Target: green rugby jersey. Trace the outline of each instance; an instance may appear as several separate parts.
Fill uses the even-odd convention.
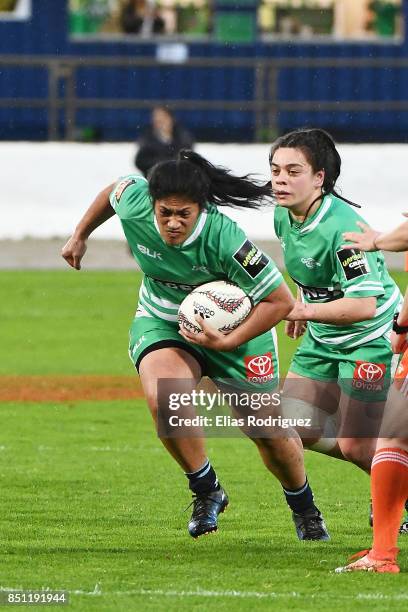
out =
[[[216,207],[210,204],[201,212],[189,237],[180,245],[168,245],[160,235],[151,200],[146,179],[135,174],[121,178],[110,194],[110,203],[120,219],[128,242],[134,257],[145,275],[139,294],[139,302],[136,316],[159,318],[177,324],[177,314],[180,303],[193,288],[207,282],[224,279],[235,283],[245,291],[255,305],[279,286],[284,279],[276,266],[267,256],[248,240],[244,232],[230,219],[218,211]]]
[[[330,194],[325,196],[318,210],[303,223],[295,222],[286,208],[277,205],[275,212],[275,231],[281,243],[288,272],[300,289],[303,301],[307,303],[325,303],[345,297],[356,298],[375,296],[377,300],[377,309],[373,319],[344,326],[312,322],[308,323],[309,330],[315,340],[328,345],[344,348],[352,348],[381,336],[391,329],[394,311],[400,303],[401,297],[399,290],[387,271],[383,255],[379,252],[365,253],[356,249],[341,248],[345,242],[341,234],[346,231],[357,231],[356,221],[365,221],[343,200]]]

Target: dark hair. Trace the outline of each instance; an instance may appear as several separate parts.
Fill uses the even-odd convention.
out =
[[[201,209],[208,202],[221,206],[242,207],[256,209],[267,203],[268,197],[272,202],[272,191],[270,181],[266,184],[256,180],[247,175],[241,177],[231,174],[229,170],[214,165],[198,154],[190,150],[181,150],[177,160],[158,163],[152,169],[148,178],[150,195],[154,201],[173,195],[178,195],[198,203]]]
[[[320,170],[324,170],[325,174],[322,188],[324,193],[332,193],[333,195],[342,199],[349,204],[360,208],[360,205],[356,204],[340,195],[335,189],[336,182],[341,170],[341,158],[336,148],[334,140],[329,133],[324,130],[315,128],[309,129],[298,129],[282,136],[275,141],[272,146],[270,152],[269,159],[270,165],[276,151],[280,148],[295,148],[301,150],[312,167],[314,174]]]

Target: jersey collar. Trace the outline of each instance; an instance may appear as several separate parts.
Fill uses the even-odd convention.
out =
[[[300,233],[303,235],[312,231],[320,222],[326,214],[331,206],[332,202],[332,198],[327,196],[326,196],[323,201],[321,205],[314,215],[310,218],[308,224],[304,227],[301,228]]]
[[[306,219],[306,224],[298,229],[300,235],[304,235],[311,232],[320,222],[324,217],[330,208],[332,203],[332,196],[325,196],[321,204],[314,214],[309,218],[311,219]],[[288,210],[288,214],[290,217],[290,213]],[[296,224],[293,226],[296,227]]]

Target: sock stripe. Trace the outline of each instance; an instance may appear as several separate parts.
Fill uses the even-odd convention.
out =
[[[379,450],[374,456],[372,463],[372,467],[380,463],[385,462],[395,462],[403,465],[408,467],[408,453],[398,450],[385,449],[383,450]]]
[[[395,457],[388,457],[387,456],[380,458],[376,459],[378,460],[373,460],[372,464],[372,468],[377,465],[381,463],[388,462],[398,463],[408,468],[408,460],[402,460],[401,458]]]
[[[305,484],[305,485],[299,489],[295,490],[288,490],[283,487],[283,489],[286,495],[296,496],[297,495],[301,495],[307,488],[309,484],[307,480]]]
[[[205,462],[199,469],[194,472],[189,473],[185,472],[186,476],[190,477],[192,476],[196,478],[200,477],[208,472],[211,466],[211,465],[208,458]]]
[[[197,478],[201,478],[206,475],[209,471],[211,467],[210,463],[208,461],[208,465],[206,469],[201,473],[197,476]]]
[[[380,455],[387,454],[393,455],[397,455],[408,459],[408,451],[404,450],[405,449],[394,447],[396,448],[382,448],[375,452],[374,457],[374,458]]]

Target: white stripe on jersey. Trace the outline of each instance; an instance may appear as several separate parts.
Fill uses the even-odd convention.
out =
[[[391,319],[385,323],[386,324],[376,329],[370,334],[366,335],[358,340],[358,341],[347,345],[346,349],[347,348],[352,348],[360,345],[380,337],[391,327],[392,321]],[[309,326],[309,330],[314,339],[319,342],[324,344],[335,345],[339,345],[357,336],[361,336],[362,331],[355,332],[343,336],[339,336],[332,338],[323,339],[322,337],[316,337],[314,334],[311,326]]]
[[[145,299],[144,298],[140,298],[140,302],[145,309],[149,312],[152,313],[158,317],[165,320],[178,323],[178,319],[177,315],[171,315],[157,309],[150,304],[146,303]]]
[[[186,241],[182,243],[181,247],[187,246],[193,242],[198,236],[202,231],[206,222],[207,218],[207,212],[208,211],[204,210],[201,213],[200,218],[196,227],[192,234],[188,237]]]
[[[400,303],[401,303],[402,299],[399,288],[397,287],[396,287],[390,298],[380,307],[376,309],[375,317],[382,314],[391,306],[393,302],[397,302],[395,306],[395,310]]]
[[[178,311],[180,304],[176,303],[163,299],[159,298],[153,294],[149,294],[144,284],[142,284],[141,289],[141,294],[145,299],[150,300],[156,304],[170,310],[174,310]]]
[[[254,288],[249,294],[253,301],[256,301],[259,295],[263,293],[267,287],[271,286],[280,275],[279,270],[275,269],[268,274],[261,283]]]
[[[376,291],[380,290],[384,294],[384,290],[382,285],[376,285],[372,284],[374,285],[368,285],[363,287],[356,285],[358,286],[353,286],[346,289],[344,293],[346,294],[348,293]]]
[[[330,207],[332,202],[332,198],[327,198],[322,206],[320,211],[315,220],[309,225],[301,229],[299,233],[304,234],[308,233],[314,229],[319,223]]]
[[[142,317],[146,317],[153,318],[153,316],[146,311],[139,303],[135,314],[135,318]]]
[[[270,331],[271,331],[272,339],[274,347],[274,353],[276,360],[277,367],[276,372],[274,377],[279,380],[279,373],[280,369],[279,358],[279,354],[278,341],[276,329],[274,326]]]

